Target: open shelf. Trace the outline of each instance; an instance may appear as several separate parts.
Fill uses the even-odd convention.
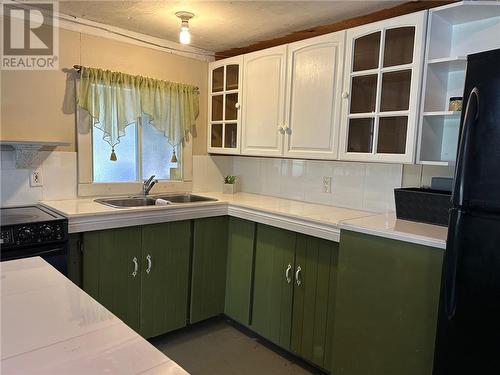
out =
[[[427,43],[427,63],[450,63],[458,69],[467,55],[498,48],[498,36],[500,32],[500,1],[464,1],[429,10],[429,19]]]
[[[446,57],[431,59],[426,62],[429,64],[442,64],[446,63],[450,64],[457,63],[462,64],[466,63],[468,57],[464,56],[449,56],[451,57]]]
[[[428,60],[427,63],[430,69],[443,70],[447,70],[445,71],[449,72],[465,71],[467,62],[467,56],[454,56],[452,57],[445,57],[433,59]]]
[[[479,52],[500,48],[500,1],[464,1],[446,5],[429,10],[426,46],[426,52],[422,90],[419,142],[417,161],[423,165],[451,166],[455,163],[460,127],[461,111],[448,111],[450,98],[463,96],[467,66],[467,56]]]
[[[460,117],[461,113],[461,111],[431,111],[429,112],[425,112],[424,111],[423,116],[439,116],[456,117]]]
[[[431,12],[439,15],[444,20],[452,24],[456,25],[494,18],[498,16],[500,11],[500,4],[495,1],[471,1],[469,0],[433,9]]]
[[[450,161],[438,161],[426,160],[422,160],[418,163],[424,165],[444,166],[452,166],[454,162]]]
[[[420,154],[419,160],[421,164],[441,165],[445,166],[452,165],[455,161],[458,143],[460,124],[460,117],[452,115],[433,115],[429,116],[423,116],[421,125]]]

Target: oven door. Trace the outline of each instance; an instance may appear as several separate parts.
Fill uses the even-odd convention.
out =
[[[13,260],[18,259],[40,256],[60,272],[66,276],[68,275],[68,251],[67,244],[53,244],[55,245],[40,246],[12,249],[2,249],[1,254],[1,261]]]

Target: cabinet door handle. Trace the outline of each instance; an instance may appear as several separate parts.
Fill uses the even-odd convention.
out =
[[[300,275],[302,270],[300,266],[298,266],[296,270],[295,277],[297,286],[300,286],[302,284],[302,280],[300,279]]]
[[[131,275],[134,277],[138,276],[137,275],[138,269],[138,262],[137,257],[134,257],[132,260],[132,261],[134,264],[134,270]]]
[[[150,255],[148,254],[146,258],[148,263],[148,268],[146,269],[146,273],[148,273],[148,275],[151,271],[152,265],[152,259]]]
[[[280,134],[285,134],[285,128],[282,126],[280,126],[279,125],[278,130]]]
[[[236,109],[240,109],[241,105],[240,107],[240,103],[235,103],[235,107]]]
[[[342,98],[344,98],[345,99],[349,97],[349,93],[347,92],[343,92],[342,94]]]
[[[292,279],[290,275],[290,272],[292,268],[291,264],[288,264],[288,265],[285,272],[285,276],[287,283],[291,283],[292,281]]]
[[[284,132],[289,135],[292,133],[292,129],[290,127],[286,126],[284,128]]]

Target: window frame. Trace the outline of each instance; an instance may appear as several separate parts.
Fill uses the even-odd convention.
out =
[[[93,161],[92,128],[90,116],[87,111],[83,110],[76,105],[77,139],[78,184],[78,196],[98,196],[121,195],[142,194],[142,182],[138,181],[132,182],[108,182],[102,183],[93,181]],[[151,194],[159,193],[180,192],[188,192],[192,191],[192,137],[190,136],[189,141],[185,141],[181,149],[181,158],[182,178],[179,180],[161,180],[155,185]],[[141,142],[141,132],[138,132],[137,142]],[[142,144],[137,151],[141,152]],[[137,126],[141,126],[139,120]],[[143,165],[138,165],[141,169]]]

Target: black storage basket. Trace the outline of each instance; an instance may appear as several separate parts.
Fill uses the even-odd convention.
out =
[[[396,211],[397,218],[407,220],[447,226],[449,218],[449,211],[451,207],[451,192],[420,188],[394,188]]]

